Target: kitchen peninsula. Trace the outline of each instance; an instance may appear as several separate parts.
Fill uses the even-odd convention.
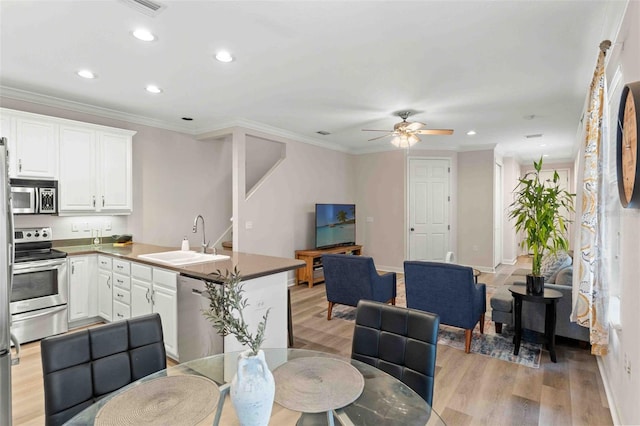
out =
[[[304,262],[293,259],[228,251],[217,252],[229,257],[221,260],[179,266],[174,266],[142,258],[138,256],[173,251],[177,248],[136,243],[123,247],[115,247],[111,244],[66,246],[55,246],[68,254],[69,288],[69,328],[79,327],[97,320],[116,321],[153,312],[161,313],[165,345],[168,355],[181,362],[198,357],[224,352],[241,350],[241,346],[233,336],[219,337],[201,312],[208,307],[208,299],[201,294],[205,291],[204,281],[216,281],[216,271],[230,271],[237,267],[243,277],[245,294],[248,304],[243,314],[252,329],[269,309],[269,313],[264,348],[287,348],[287,289],[289,272],[304,266]]]

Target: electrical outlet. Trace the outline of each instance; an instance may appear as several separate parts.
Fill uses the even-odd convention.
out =
[[[112,225],[110,221],[108,221],[104,223],[104,230],[106,231],[110,231],[112,229]]]
[[[82,224],[82,228],[83,232],[90,232],[90,229],[89,222],[83,222]]]
[[[473,251],[478,251],[479,249],[477,245],[473,245],[472,248]]]
[[[374,218],[372,217],[366,217],[366,222],[368,223],[372,223],[374,222]]]
[[[245,229],[252,229],[253,227],[253,223],[251,221],[247,221],[245,224]]]
[[[79,224],[77,223],[72,223],[71,229],[72,227],[72,232],[78,232],[79,230]]]

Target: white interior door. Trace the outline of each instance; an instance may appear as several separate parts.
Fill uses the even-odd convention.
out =
[[[450,159],[409,159],[409,190],[408,205],[409,217],[409,248],[408,259],[413,260],[444,261],[449,248],[449,235],[450,231],[449,222],[450,182]]]

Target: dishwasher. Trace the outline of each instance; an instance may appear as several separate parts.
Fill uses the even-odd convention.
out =
[[[184,362],[224,352],[224,338],[214,328],[211,322],[203,315],[203,311],[208,310],[209,301],[205,294],[206,290],[205,281],[181,275],[178,278],[178,348],[179,362]]]

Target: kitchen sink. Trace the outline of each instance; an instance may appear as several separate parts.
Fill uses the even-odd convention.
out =
[[[230,256],[217,254],[210,254],[191,251],[186,251],[178,250],[176,251],[172,251],[141,255],[138,255],[138,258],[142,259],[174,266],[181,266],[226,260],[230,258]]]

